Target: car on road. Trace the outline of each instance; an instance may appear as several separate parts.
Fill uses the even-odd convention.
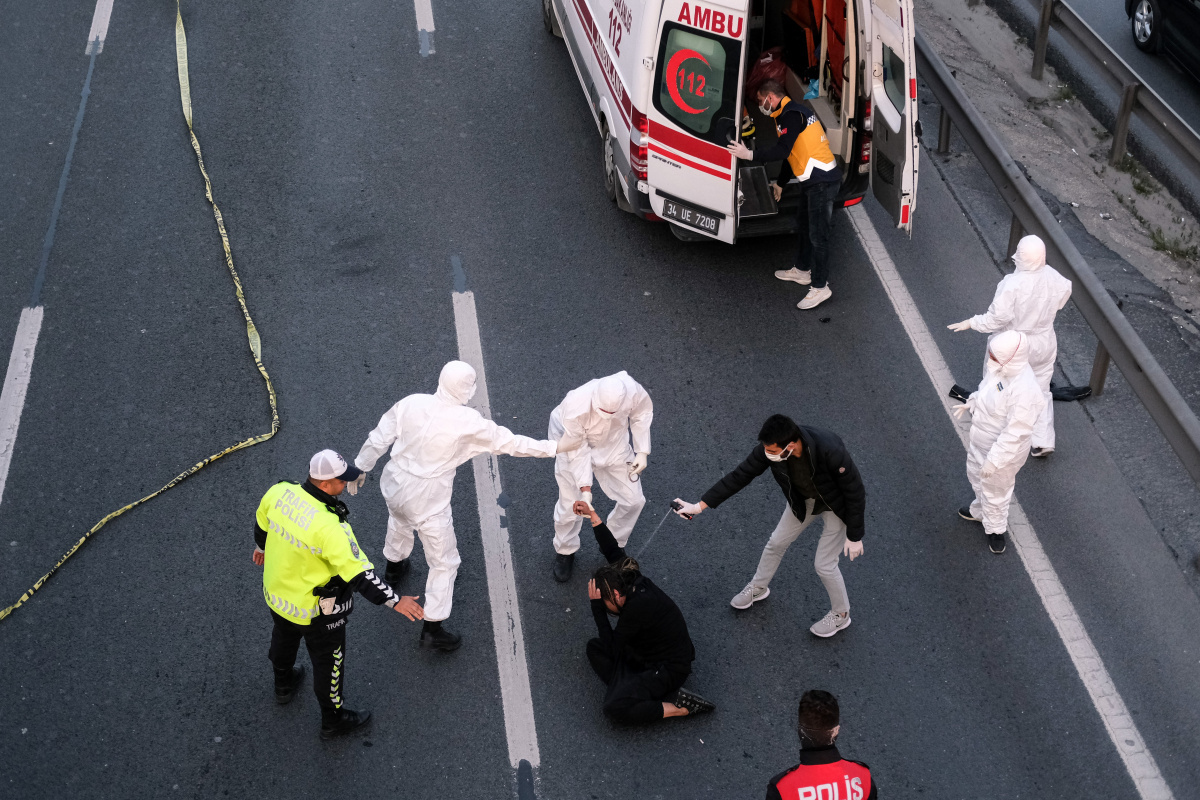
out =
[[[1194,78],[1200,79],[1200,6],[1192,0],[1125,0],[1125,11],[1131,22],[1131,30],[1135,44],[1142,51],[1153,54],[1165,54],[1177,63]]]
[[[753,117],[768,146],[775,135],[773,124],[756,112],[754,98],[745,96],[746,79],[761,56],[777,48],[786,67],[783,81],[792,100],[808,102],[822,123],[845,177],[838,201],[843,207],[860,202],[869,188],[901,229],[910,230],[916,197],[919,150],[913,0],[543,0],[543,21],[548,32],[563,38],[602,139],[604,189],[620,208],[647,219],[666,219],[681,240],[712,239],[732,243],[741,237],[793,232],[800,187],[790,183],[778,203],[771,196],[764,167],[736,163],[725,145],[738,136],[743,114]]]

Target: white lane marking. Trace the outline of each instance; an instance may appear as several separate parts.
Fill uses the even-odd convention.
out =
[[[523,759],[536,769],[540,762],[529,675],[508,532],[500,523],[505,513],[499,503],[502,490],[497,457],[491,454],[474,457],[473,467],[486,567],[493,628],[510,762],[515,769]],[[476,308],[472,291],[452,293],[460,359],[474,367],[477,374],[477,391],[470,404],[491,420],[490,408]]]
[[[435,53],[433,35],[435,31],[431,0],[413,0],[419,39],[420,53],[424,57]]]
[[[102,52],[103,45],[107,34],[114,0],[97,0],[92,23],[85,50],[85,55],[91,55],[94,49],[96,54]]]
[[[1141,798],[1145,800],[1173,800],[1173,795],[1146,745],[1044,550],[1036,533],[1015,497],[1010,507],[1009,533],[1023,564],[1046,611],[1050,617]],[[858,206],[848,209],[851,223],[923,365],[943,406],[965,447],[969,440],[969,422],[956,420],[950,410],[954,403],[945,393],[954,382],[951,372],[878,234],[864,209]]]
[[[43,318],[43,306],[23,309],[20,318],[2,391],[0,391],[0,498],[1,502],[10,467],[34,359],[35,350]]]

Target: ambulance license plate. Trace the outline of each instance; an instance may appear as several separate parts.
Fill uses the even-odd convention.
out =
[[[714,236],[718,234],[721,218],[711,213],[669,198],[663,198],[663,216],[670,219]]]

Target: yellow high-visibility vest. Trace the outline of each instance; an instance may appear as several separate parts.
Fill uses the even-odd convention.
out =
[[[807,118],[807,126],[797,137],[787,159],[795,177],[802,181],[807,180],[814,169],[825,171],[837,168],[836,161],[829,147],[829,142],[824,129],[814,112],[801,109]],[[784,96],[779,108],[769,115],[776,121],[777,133],[782,136],[785,131],[779,128],[778,117],[792,100]]]

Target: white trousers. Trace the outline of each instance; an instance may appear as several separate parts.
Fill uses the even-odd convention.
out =
[[[425,620],[432,622],[446,620],[451,612],[455,579],[461,562],[454,533],[451,509],[448,504],[444,510],[427,518],[418,525],[411,520],[403,508],[388,502],[389,518],[383,554],[390,561],[399,561],[409,557],[414,547],[414,531],[420,537],[428,567],[424,606]]]
[[[629,467],[622,463],[615,466],[592,465],[593,479],[601,489],[616,505],[605,522],[619,545],[624,548],[646,502],[640,481],[630,481],[628,475]],[[563,555],[575,553],[580,548],[580,534],[583,518],[574,514],[572,510],[573,503],[578,499],[580,486],[575,485],[576,479],[566,467],[566,455],[556,457],[555,477],[559,487],[559,498],[554,509],[554,550]]]
[[[847,591],[839,566],[839,559],[843,552],[846,540],[846,525],[833,511],[826,510],[819,515],[823,522],[823,530],[817,544],[814,567],[828,594],[832,610],[839,614],[849,613],[849,603]],[[780,520],[764,548],[755,574],[751,582],[756,588],[767,588],[789,547],[815,518],[813,514],[814,500],[806,500],[806,519],[801,523],[786,504]]]
[[[1028,457],[1029,451],[1028,446],[1023,454],[985,480],[981,478],[980,471],[990,449],[990,443],[971,441],[968,446],[966,470],[968,478],[975,496],[970,506],[971,515],[982,520],[985,532],[989,534],[1006,533],[1008,513],[1014,491],[1016,476]]]

